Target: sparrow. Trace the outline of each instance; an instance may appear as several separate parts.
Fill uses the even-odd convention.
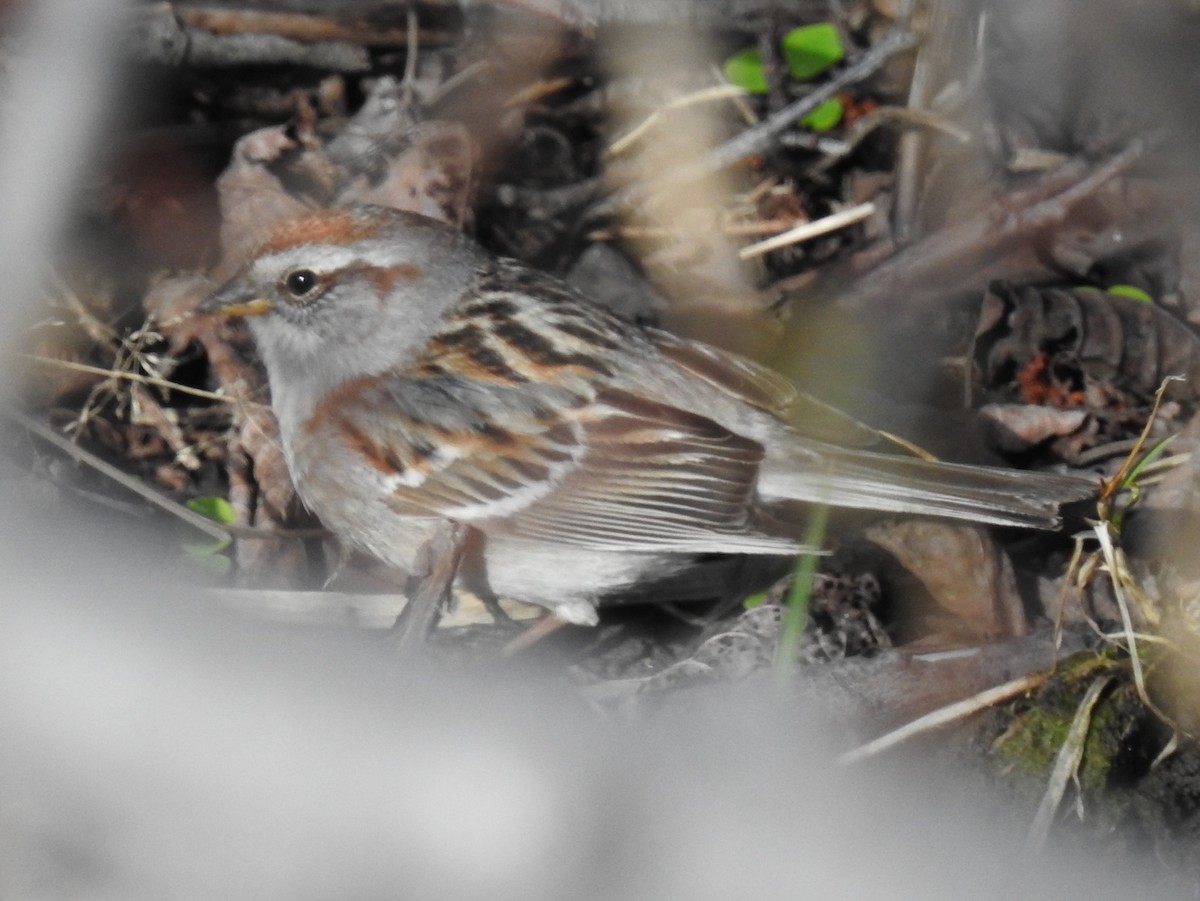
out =
[[[558,279],[514,260],[495,257],[458,231],[416,214],[372,206],[355,206],[306,214],[277,226],[236,276],[201,304],[205,312],[246,318],[265,366],[286,460],[300,499],[344,542],[407,572],[432,579],[447,593],[453,580],[488,598],[510,598],[545,606],[566,623],[595,624],[598,605],[683,576],[708,555],[794,555],[804,550],[794,512],[798,502],[1046,529],[1059,525],[1058,505],[1093,493],[1092,481],[1080,477],[934,462],[824,443],[804,436],[786,421],[798,393],[783,377],[741,356],[624,320]],[[449,563],[432,561],[430,548],[448,549]]]

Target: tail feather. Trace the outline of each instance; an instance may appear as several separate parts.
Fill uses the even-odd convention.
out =
[[[768,501],[800,501],[845,507],[953,518],[998,525],[1053,529],[1061,525],[1059,506],[1095,494],[1097,486],[1093,480],[1076,476],[936,462],[865,451],[823,447],[817,453],[768,463],[759,484],[760,494]]]

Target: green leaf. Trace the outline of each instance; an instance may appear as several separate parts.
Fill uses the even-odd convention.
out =
[[[232,539],[227,537],[213,540],[215,541],[209,543],[186,543],[181,546],[185,553],[193,557],[201,557],[219,555],[232,544]]]
[[[1144,290],[1132,285],[1122,284],[1111,286],[1106,289],[1108,293],[1141,301],[1147,303],[1153,304],[1153,298]]]
[[[767,92],[768,86],[761,56],[758,50],[754,48],[747,48],[732,55],[725,61],[723,69],[725,77],[730,83],[751,93],[759,94]]]
[[[185,505],[190,509],[219,523],[230,524],[234,522],[235,517],[233,509],[226,499],[219,497],[201,497],[188,500]]]
[[[186,546],[187,556],[184,558],[189,566],[211,576],[221,576],[228,575],[232,568],[232,561],[229,557],[222,555],[202,546]]]
[[[785,683],[794,671],[803,634],[807,626],[809,608],[819,552],[809,550],[797,556],[792,582],[785,604],[785,614],[775,652],[774,669],[777,679]],[[819,548],[823,545],[827,532],[830,508],[823,504],[817,504],[812,508],[803,539],[803,544],[809,548]]]
[[[763,605],[767,600],[768,594],[764,591],[750,595],[744,599],[743,604],[744,609],[750,610]]]
[[[1122,483],[1122,488],[1133,489],[1137,487],[1137,481],[1144,469],[1161,457],[1169,445],[1177,438],[1179,434],[1172,434],[1163,438],[1147,451],[1141,459],[1129,470]]]
[[[837,29],[832,23],[819,23],[790,30],[782,39],[782,51],[792,77],[802,80],[811,78],[843,59],[845,54]]]
[[[829,131],[838,125],[844,115],[844,104],[839,98],[835,97],[826,101],[804,116],[800,118],[799,124],[816,132],[825,132]]]

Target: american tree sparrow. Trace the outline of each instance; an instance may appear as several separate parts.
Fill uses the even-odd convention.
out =
[[[511,260],[494,258],[462,234],[417,214],[360,206],[312,213],[279,226],[241,272],[202,305],[206,311],[247,317],[268,374],[286,458],[300,498],[343,540],[413,574],[437,570],[426,549],[440,543],[458,550],[439,575],[444,590],[455,577],[479,593],[543,604],[567,622],[594,624],[599,602],[681,574],[704,554],[794,555],[802,549],[787,509],[797,501],[1019,526],[1055,527],[1059,503],[1089,494],[1091,482],[1075,477],[922,461],[817,442],[797,434],[782,417],[797,395],[781,377],[739,356],[622,320],[555,278]]]

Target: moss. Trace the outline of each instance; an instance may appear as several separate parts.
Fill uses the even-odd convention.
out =
[[[1021,704],[1009,726],[993,744],[994,759],[1000,769],[1021,793],[1037,797],[1043,791],[1059,751],[1066,739],[1084,694],[1093,681],[1107,674],[1117,677],[1093,708],[1077,777],[1085,796],[1099,793],[1107,786],[1124,755],[1125,741],[1141,709],[1134,687],[1126,675],[1126,668],[1115,653],[1079,655],[1068,660],[1041,690]]]

